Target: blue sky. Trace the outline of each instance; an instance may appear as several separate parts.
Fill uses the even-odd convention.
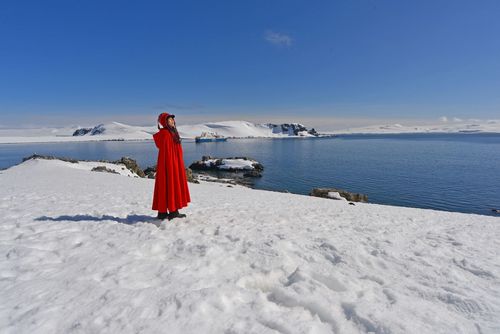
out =
[[[443,116],[481,119],[500,118],[500,1],[427,0],[411,1],[402,0],[256,1],[24,1],[0,1],[0,126],[20,126],[28,124],[59,125],[114,120],[137,124],[149,124],[160,111],[168,110],[178,115],[178,124],[218,120],[289,121],[311,119],[312,125],[350,123],[357,124],[391,121],[431,121]]]

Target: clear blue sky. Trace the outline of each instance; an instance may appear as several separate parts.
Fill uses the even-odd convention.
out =
[[[29,117],[41,123],[55,122],[72,124],[74,120],[115,119],[144,125],[165,109],[175,113],[186,121],[204,121],[216,116],[221,119],[274,118],[292,119],[297,115],[322,118],[395,119],[437,119],[441,116],[468,118],[500,118],[500,0],[371,0],[285,1],[268,0],[238,1],[96,1],[86,0],[38,1],[6,0],[0,2],[0,125],[21,125]]]

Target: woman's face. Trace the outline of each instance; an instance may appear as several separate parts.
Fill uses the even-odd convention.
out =
[[[174,117],[169,117],[168,119],[167,117],[167,122],[170,127],[174,127],[175,126],[175,122],[173,118]]]

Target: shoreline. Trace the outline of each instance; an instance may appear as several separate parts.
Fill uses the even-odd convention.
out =
[[[429,131],[427,132],[354,132],[342,132],[322,133],[318,136],[258,136],[236,137],[226,137],[231,140],[256,139],[329,139],[353,136],[366,137],[371,137],[417,135],[428,136],[459,135],[469,136],[480,135],[488,135],[495,136],[500,135],[500,132],[486,131],[467,131],[445,132],[439,132]],[[30,140],[31,137],[0,137],[0,145],[29,144],[43,144],[71,143],[108,142],[131,142],[152,141],[152,138],[124,138],[122,137],[98,138],[79,136],[62,136],[58,137],[34,137],[34,140]],[[182,137],[180,138],[189,142],[194,142],[195,137]],[[54,138],[63,138],[68,140],[57,140]]]
[[[283,190],[260,188],[257,187],[253,184],[243,184],[231,179],[223,178],[219,180],[217,177],[211,176],[206,177],[207,175],[193,171],[193,175],[196,175],[195,180],[204,184],[211,183],[227,186],[235,186],[253,190],[264,191],[275,193],[293,194],[294,195],[303,196],[307,198],[319,198],[333,202],[343,202],[335,199],[312,196],[310,194],[291,192],[285,189]],[[2,172],[8,171],[10,169],[21,165],[27,161],[32,160],[52,160],[73,163],[77,162],[89,163],[118,165],[121,163],[117,161],[101,160],[94,160],[76,159],[69,157],[45,156],[38,156],[36,157],[26,157],[19,163],[9,167],[0,170]],[[396,205],[387,203],[369,202],[364,203],[360,202],[354,202],[354,206],[361,204],[371,204],[396,208],[422,210],[428,210],[437,212],[462,214],[469,215],[475,215],[483,217],[496,217],[500,218],[500,215],[491,213],[489,214],[483,213],[455,211],[441,209],[412,206]],[[143,179],[148,179],[148,177],[139,177]],[[496,208],[491,208],[492,212]],[[188,183],[191,185],[194,183],[190,182]],[[122,157],[126,159],[130,157]],[[203,176],[200,179],[199,176]]]

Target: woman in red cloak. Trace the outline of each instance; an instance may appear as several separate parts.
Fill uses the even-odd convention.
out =
[[[186,215],[179,213],[179,209],[186,207],[190,199],[185,168],[183,158],[183,154],[180,137],[177,131],[174,118],[176,116],[166,113],[161,113],[158,119],[158,132],[152,136],[159,151],[158,155],[152,209],[158,211],[157,219],[167,219],[187,217]]]

